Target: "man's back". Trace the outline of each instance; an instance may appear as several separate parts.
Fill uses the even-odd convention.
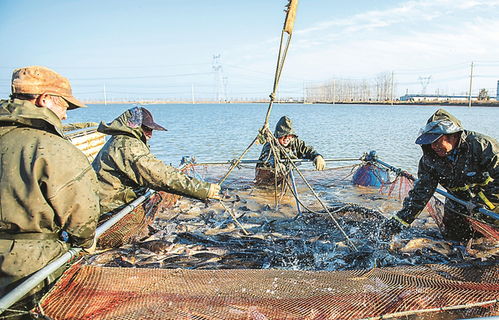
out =
[[[77,148],[58,134],[50,119],[43,120],[43,115],[29,124],[25,119],[33,119],[40,110],[29,102],[15,101],[3,101],[0,105],[0,202],[0,232],[4,235],[0,238],[3,245],[0,251],[0,270],[2,275],[20,277],[27,275],[37,270],[67,249],[68,244],[58,240],[61,231],[67,232],[71,245],[89,247],[93,241],[99,209],[98,205],[96,176],[86,158]],[[11,248],[4,248],[10,243]],[[19,123],[16,118],[22,118]]]

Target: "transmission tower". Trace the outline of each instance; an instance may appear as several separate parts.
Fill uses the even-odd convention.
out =
[[[223,69],[220,61],[221,55],[219,54],[217,55],[213,55],[212,70],[213,68],[215,78],[216,98],[216,99],[219,103],[222,101],[227,100],[227,77],[223,77]]]
[[[427,77],[419,77],[419,80],[422,86],[422,89],[421,94],[425,94],[426,93],[426,89],[431,79],[431,75]]]

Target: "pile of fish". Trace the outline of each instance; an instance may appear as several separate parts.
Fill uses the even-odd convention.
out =
[[[153,224],[149,226],[149,235],[137,242],[101,252],[86,258],[85,263],[102,266],[149,268],[228,269],[274,269],[326,271],[362,269],[377,267],[439,263],[459,263],[478,260],[497,260],[499,253],[499,244],[482,239],[475,240],[466,246],[443,240],[437,227],[428,216],[418,219],[411,228],[403,231],[388,242],[382,242],[379,238],[379,229],[388,214],[379,212],[377,208],[383,208],[391,201],[374,192],[369,193],[357,192],[357,204],[340,202],[324,188],[318,192],[327,200],[329,213],[317,206],[309,211],[302,207],[302,214],[298,214],[294,198],[290,192],[283,196],[277,208],[274,205],[274,189],[240,188],[227,191],[221,203],[217,201],[205,202],[181,198],[174,207],[157,213]],[[312,203],[312,197],[303,197],[302,202]],[[335,185],[343,190],[349,183]]]

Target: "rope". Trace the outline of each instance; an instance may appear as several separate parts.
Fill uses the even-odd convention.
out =
[[[234,162],[232,164],[228,171],[224,176],[224,177],[217,183],[221,185],[223,183],[233,170],[239,163],[249,150],[257,140],[258,138],[258,136],[254,138],[254,139],[250,144],[244,151],[238,159]]]
[[[497,300],[492,300],[488,301],[473,303],[457,305],[453,306],[439,307],[435,308],[418,310],[399,312],[392,313],[381,316],[365,318],[359,320],[379,320],[397,317],[407,316],[411,315],[415,315],[421,313],[435,312],[442,311],[450,310],[465,309],[474,307],[490,305],[494,304],[499,303],[499,299],[495,299]]]
[[[309,183],[302,173],[292,161],[290,157],[284,148],[284,147],[279,144],[276,137],[272,134],[266,134],[267,138],[271,141],[273,141],[278,150],[281,151],[289,162],[288,165],[292,165],[292,169],[295,169],[305,183],[306,185],[328,214],[347,241],[357,252],[358,250],[355,245],[350,239],[346,233],[336,219],[331,213],[323,201],[322,201],[313,188]],[[274,161],[276,158],[276,154],[274,154]],[[270,131],[267,127],[267,131],[270,132]]]
[[[232,210],[227,207],[223,202],[224,201],[220,200],[220,203],[224,208],[230,215],[235,222],[242,230],[245,235],[249,235],[250,234],[239,222],[235,216],[232,212]]]

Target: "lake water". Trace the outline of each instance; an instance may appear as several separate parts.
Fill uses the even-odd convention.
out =
[[[418,161],[422,153],[420,147],[414,143],[419,130],[438,107],[432,106],[410,106],[303,104],[274,104],[270,119],[270,126],[273,131],[280,116],[287,115],[294,121],[295,129],[301,139],[313,146],[326,158],[350,157],[357,158],[367,151],[376,150],[380,159],[416,174]],[[158,104],[145,106],[153,113],[155,121],[167,128],[167,132],[155,131],[153,137],[150,141],[152,152],[162,160],[177,167],[182,156],[195,156],[198,162],[211,161],[227,161],[238,157],[256,136],[264,121],[268,104]],[[464,128],[480,132],[495,138],[499,137],[499,108],[475,107],[444,107],[462,121]],[[91,105],[87,108],[68,112],[69,122],[101,121],[110,122],[133,104],[113,104],[111,105]],[[257,159],[261,149],[261,145],[254,145],[244,159]]]

